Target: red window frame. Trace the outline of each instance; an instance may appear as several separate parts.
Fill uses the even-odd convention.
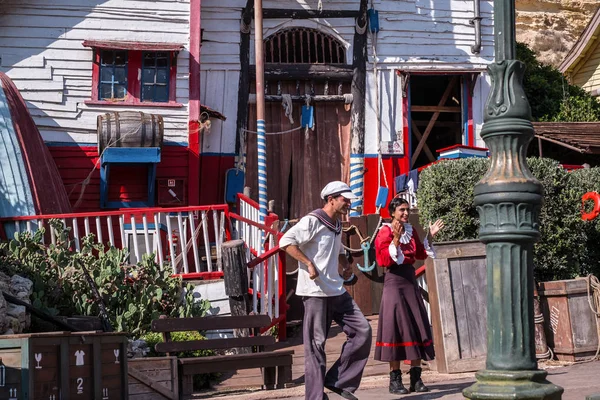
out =
[[[85,104],[96,105],[126,106],[151,107],[180,107],[184,106],[176,101],[177,51],[151,50],[145,49],[141,50],[101,48],[93,48],[92,83],[91,100],[85,101]],[[149,51],[162,51],[170,53],[169,86],[169,102],[141,102],[141,84],[142,54]],[[99,100],[99,95],[98,91],[100,76],[100,68],[101,54],[102,50],[124,50],[128,52],[127,75],[127,94],[125,99],[112,101],[108,100]]]

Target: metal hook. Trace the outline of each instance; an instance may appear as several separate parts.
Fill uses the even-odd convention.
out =
[[[363,254],[365,267],[361,267],[357,262],[357,268],[362,272],[368,272],[372,271],[375,267],[376,266],[376,262],[374,261],[370,266],[369,263],[369,256],[368,254],[370,249],[370,245],[368,241],[364,241],[361,245],[362,251],[363,249]]]

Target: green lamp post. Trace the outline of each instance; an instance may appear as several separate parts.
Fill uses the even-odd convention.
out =
[[[525,65],[516,59],[515,36],[515,0],[494,0],[495,62],[488,67],[492,82],[492,89],[486,105],[484,123],[481,134],[491,153],[490,169],[475,188],[475,203],[480,216],[480,240],[486,244],[487,264],[487,350],[486,369],[476,374],[477,382],[462,392],[468,399],[560,399],[563,389],[547,381],[546,372],[538,369],[535,354],[533,296],[533,244],[539,237],[538,218],[542,202],[542,186],[531,173],[526,162],[526,150],[533,136],[533,127],[531,123],[531,110],[522,85]]]

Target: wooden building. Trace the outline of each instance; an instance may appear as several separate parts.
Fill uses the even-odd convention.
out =
[[[263,3],[267,91],[267,133],[296,130],[288,134],[268,136],[268,194],[281,218],[294,218],[319,205],[318,193],[327,180],[343,179],[364,196],[363,214],[375,213],[375,199],[379,186],[388,186],[392,196],[395,177],[436,160],[436,150],[456,144],[484,147],[479,135],[490,84],[485,69],[493,59],[493,9],[491,0],[392,1],[340,0],[268,0]],[[157,192],[168,182],[186,189],[178,205],[223,203],[227,170],[236,167],[245,171],[246,186],[256,188],[256,158],[254,150],[254,99],[253,0],[86,0],[30,1],[4,0],[0,14],[0,70],[14,80],[56,162],[76,212],[100,209],[101,195],[97,117],[111,112],[136,111],[162,116],[164,123],[164,143],[156,170]],[[123,206],[146,196],[146,170],[142,165],[113,168],[107,194]],[[307,103],[313,107],[314,129],[300,129],[301,107]],[[291,119],[285,116],[282,100],[291,102]]]
[[[600,33],[600,10],[597,10],[590,22],[558,68],[567,78],[571,84],[579,86],[594,96],[600,95],[600,52],[598,36]]]
[[[275,211],[282,219],[298,217],[322,204],[317,194],[325,183],[333,179],[347,180],[357,193],[364,195],[363,214],[374,213],[378,186],[389,186],[389,197],[394,193],[394,177],[427,164],[437,158],[436,150],[456,144],[485,147],[478,134],[483,120],[483,108],[491,85],[484,69],[493,59],[493,1],[445,0],[436,2],[415,0],[403,2],[380,0],[374,2],[341,0],[321,1],[282,1],[264,0],[263,5],[266,78],[266,133],[285,132],[300,127],[302,107],[308,93],[314,114],[314,130],[301,129],[280,135],[267,135],[267,164],[268,198],[275,200]],[[203,94],[207,105],[237,112],[237,124],[221,124],[221,133],[205,137],[204,152],[215,152],[221,163],[231,154],[248,155],[239,164],[246,169],[246,185],[257,191],[257,169],[254,133],[245,131],[255,131],[254,92],[254,57],[252,11],[252,0],[204,0],[202,4],[203,28],[202,69]],[[286,94],[292,101],[292,118],[286,117],[282,103]]]

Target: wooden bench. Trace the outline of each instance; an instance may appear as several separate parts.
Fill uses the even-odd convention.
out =
[[[266,315],[251,315],[249,316],[216,316],[193,318],[161,318],[152,322],[152,330],[163,334],[164,342],[156,344],[155,348],[157,352],[173,355],[178,352],[185,351],[242,348],[252,348],[253,352],[242,354],[221,355],[204,357],[178,358],[179,372],[181,385],[180,393],[187,395],[191,394],[192,388],[193,375],[199,374],[234,371],[242,369],[261,368],[263,379],[263,389],[283,388],[285,383],[291,381],[291,370],[293,350],[265,350],[265,346],[274,345],[276,339],[272,336],[258,336],[188,341],[171,341],[170,332],[242,329],[253,329],[269,326],[272,320]]]

